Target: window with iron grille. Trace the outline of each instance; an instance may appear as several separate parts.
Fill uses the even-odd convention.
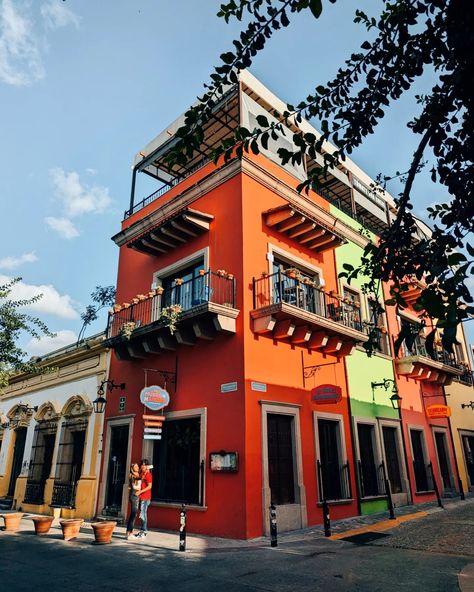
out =
[[[44,503],[44,491],[46,482],[49,477],[51,472],[53,455],[55,446],[57,427],[57,422],[49,422],[41,422],[36,425],[30,459],[29,470],[25,493],[24,503],[40,504]]]
[[[73,420],[63,423],[58,451],[58,460],[56,466],[55,482],[53,487],[52,506],[59,507],[74,507],[75,501],[76,486],[81,476],[82,471],[85,443],[85,438],[87,426],[87,420]]]

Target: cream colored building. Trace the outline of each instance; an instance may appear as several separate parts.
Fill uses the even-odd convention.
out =
[[[42,357],[37,363],[52,369],[48,373],[36,375],[17,375],[0,396],[0,505],[43,514],[59,514],[64,517],[82,517],[87,519],[94,516],[100,461],[103,414],[94,414],[92,403],[97,396],[97,389],[101,382],[107,378],[108,350],[103,346],[104,334],[99,334],[76,345],[72,345]]]
[[[451,409],[450,421],[456,458],[460,478],[462,482],[464,491],[474,491],[474,376],[463,331],[459,330],[457,338],[460,344],[456,346],[456,358],[465,365],[466,370],[464,375],[455,379],[450,385],[446,387],[447,403]]]

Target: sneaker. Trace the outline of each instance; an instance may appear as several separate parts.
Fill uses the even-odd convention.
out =
[[[145,532],[141,531],[135,535],[134,534],[134,538],[139,539],[145,538],[147,536],[147,532]]]

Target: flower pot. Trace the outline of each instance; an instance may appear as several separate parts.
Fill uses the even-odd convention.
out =
[[[20,512],[13,512],[9,513],[5,513],[1,515],[4,519],[5,526],[4,530],[11,532],[16,532],[19,528],[22,518],[24,514]]]
[[[116,525],[117,525],[117,521],[100,521],[102,522],[92,523],[91,525],[93,529],[95,538],[95,544],[107,544],[111,542],[112,535]]]
[[[62,529],[63,534],[63,538],[65,541],[74,540],[77,536],[83,523],[83,519],[64,519],[59,521]]]
[[[31,516],[33,521],[35,529],[35,535],[44,535],[48,533],[51,527],[52,523],[54,519],[54,516]]]

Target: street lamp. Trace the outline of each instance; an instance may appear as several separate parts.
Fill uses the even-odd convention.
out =
[[[371,386],[373,394],[373,400],[375,403],[375,388],[382,387],[387,391],[391,383],[393,385],[392,390],[392,394],[390,398],[391,404],[394,409],[400,409],[401,403],[402,398],[399,396],[395,381],[394,379],[388,379],[384,378],[382,382],[371,382]]]
[[[116,388],[124,390],[127,384],[123,383],[115,384],[113,380],[103,380],[97,389],[97,393],[98,397],[93,401],[93,406],[94,412],[99,414],[104,413],[107,402],[105,396],[107,387],[111,391]]]
[[[474,401],[470,401],[469,403],[462,403],[461,406],[462,409],[469,408],[471,408],[471,410],[474,410]]]

